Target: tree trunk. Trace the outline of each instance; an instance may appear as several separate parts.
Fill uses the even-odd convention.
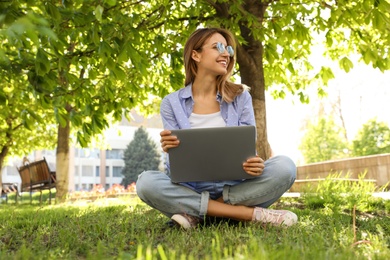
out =
[[[56,153],[56,176],[57,180],[56,185],[56,199],[58,203],[65,202],[68,191],[69,180],[68,176],[69,172],[69,150],[70,128],[70,124],[68,119],[66,126],[62,127],[59,123],[58,130],[57,150]]]
[[[268,142],[267,128],[265,92],[265,84],[263,62],[263,47],[262,42],[254,38],[252,32],[245,23],[241,23],[240,26],[241,35],[246,42],[245,45],[238,45],[237,61],[239,65],[242,83],[247,85],[251,88],[250,92],[252,96],[257,132],[257,151],[260,157],[266,160],[272,155],[272,151]],[[259,1],[247,1],[244,6],[245,10],[255,15],[261,21],[263,20],[265,11],[267,7],[266,3],[259,4]]]
[[[3,185],[2,180],[2,171],[4,162],[9,150],[9,147],[6,143],[2,148],[0,152],[0,194],[2,193],[2,189]],[[9,134],[8,133],[6,134],[8,141],[11,138]]]
[[[239,25],[240,27],[241,35],[245,41],[245,45],[238,44],[237,49],[237,62],[239,65],[240,74],[242,83],[247,85],[251,88],[250,92],[252,96],[257,132],[257,144],[256,144],[258,155],[265,160],[269,158],[272,152],[268,141],[266,119],[265,86],[263,62],[263,47],[261,41],[254,38],[252,32],[248,27],[244,19]],[[259,20],[261,25],[266,9],[269,3],[256,0],[246,0],[242,6],[246,11],[256,16]],[[216,16],[225,19],[229,19],[230,15],[229,8],[229,3],[215,3],[212,1],[208,1],[216,9]]]
[[[268,140],[266,118],[265,84],[264,77],[264,73],[262,61],[262,50],[263,48],[259,42],[248,42],[248,50],[244,47],[239,48],[238,56],[238,61],[240,69],[240,74],[242,82],[250,87],[250,92],[252,96],[257,132],[257,143],[256,145],[259,156],[265,160],[271,156],[271,149]],[[249,46],[257,46],[254,48]]]
[[[2,151],[0,153],[0,195],[2,192],[2,173],[3,165],[5,157],[8,152],[8,148],[7,147],[3,147]]]

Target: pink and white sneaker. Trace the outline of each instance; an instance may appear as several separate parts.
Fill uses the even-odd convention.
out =
[[[266,224],[268,223],[275,226],[285,225],[286,226],[291,226],[297,223],[298,218],[296,214],[290,211],[284,210],[275,210],[257,207],[255,207],[253,212],[252,221],[256,222],[260,222]]]

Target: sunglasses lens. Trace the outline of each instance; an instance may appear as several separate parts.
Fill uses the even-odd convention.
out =
[[[222,43],[218,42],[216,46],[219,52],[220,54],[221,52],[221,54],[225,52],[225,47]]]
[[[234,56],[234,50],[232,46],[227,46],[227,50],[228,54],[232,57]]]

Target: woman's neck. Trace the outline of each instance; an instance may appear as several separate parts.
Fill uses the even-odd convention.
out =
[[[211,96],[215,97],[217,93],[216,80],[214,79],[201,78],[197,77],[193,83],[192,86],[192,93],[194,97],[200,97]]]
[[[203,77],[202,80],[195,80],[192,86],[192,91],[194,102],[193,113],[200,114],[209,114],[214,113],[220,111],[220,106],[216,98],[217,90],[216,84],[215,80],[206,80]]]

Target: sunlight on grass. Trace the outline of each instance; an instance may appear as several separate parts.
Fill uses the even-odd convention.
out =
[[[291,197],[282,198],[272,207],[292,210],[299,216],[299,223],[289,228],[266,226],[250,223],[218,221],[206,224],[196,229],[186,231],[167,225],[168,218],[147,206],[134,193],[110,198],[87,196],[83,199],[71,200],[63,204],[48,205],[46,200],[40,205],[38,196],[34,198],[34,202],[30,205],[29,200],[18,203],[0,204],[0,259],[276,259],[386,259],[390,253],[390,217],[390,201],[377,198],[366,194],[370,187],[366,187],[367,183],[360,183],[355,187],[329,181],[320,187],[320,191],[309,193],[297,198]],[[354,203],[356,211],[351,210]]]

